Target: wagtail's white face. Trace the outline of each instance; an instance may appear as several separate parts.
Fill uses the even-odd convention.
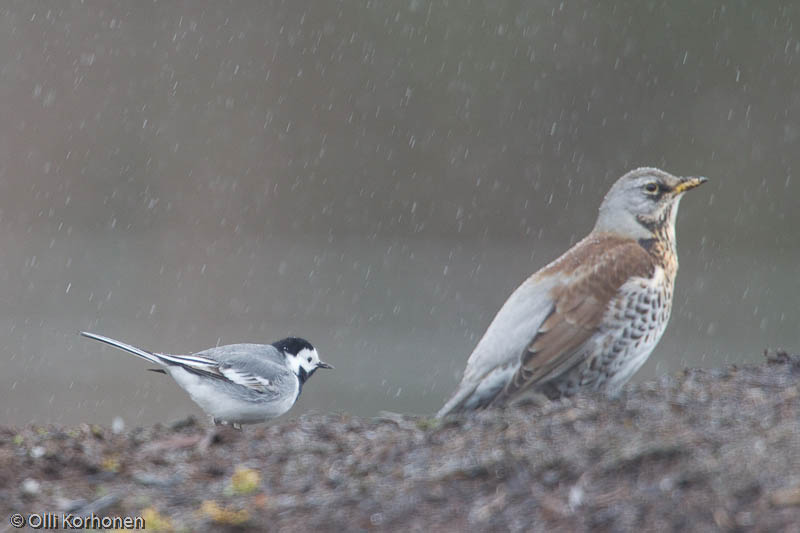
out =
[[[277,342],[272,345],[283,352],[286,358],[287,364],[294,373],[303,381],[307,379],[319,368],[330,369],[334,367],[320,360],[317,350],[307,341],[303,339],[291,337]]]

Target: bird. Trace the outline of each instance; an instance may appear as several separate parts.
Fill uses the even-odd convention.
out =
[[[236,344],[219,346],[189,355],[175,355],[151,352],[99,334],[83,331],[82,336],[102,342],[132,354],[160,367],[149,370],[170,375],[212,419],[215,425],[228,424],[239,430],[242,424],[260,423],[286,413],[296,402],[304,385],[317,369],[333,369],[333,366],[320,360],[317,350],[307,340],[296,337],[289,337],[270,344]]]
[[[503,407],[529,396],[554,400],[586,390],[602,391],[613,398],[648,358],[665,331],[671,312],[674,282],[678,266],[676,250],[675,223],[678,207],[684,193],[707,182],[706,177],[677,177],[656,168],[645,167],[632,170],[618,179],[604,196],[593,230],[562,255],[530,276],[510,296],[498,312],[469,357],[461,382],[453,395],[436,414],[440,418],[448,414],[492,407]]]

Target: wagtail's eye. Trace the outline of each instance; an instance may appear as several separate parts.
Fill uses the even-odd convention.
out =
[[[658,191],[659,187],[657,183],[653,182],[650,182],[645,185],[645,190],[649,193],[654,193]]]
[[[312,358],[310,356],[309,358],[308,356],[307,360],[310,364],[312,362]]]

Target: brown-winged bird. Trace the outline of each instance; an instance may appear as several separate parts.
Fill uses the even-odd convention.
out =
[[[593,231],[560,257],[531,276],[514,291],[499,311],[469,358],[462,380],[456,392],[438,413],[440,417],[452,412],[504,405],[528,393],[542,394],[551,399],[572,395],[580,390],[602,390],[613,396],[645,362],[665,331],[671,312],[674,281],[678,266],[675,239],[675,219],[682,194],[707,181],[701,177],[679,178],[656,168],[638,168],[619,178],[604,198]]]

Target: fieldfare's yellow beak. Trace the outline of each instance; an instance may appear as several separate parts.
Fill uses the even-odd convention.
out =
[[[697,187],[708,181],[708,179],[704,177],[685,177],[687,178],[682,178],[680,182],[673,190],[674,194],[679,194],[685,192],[689,190]]]

